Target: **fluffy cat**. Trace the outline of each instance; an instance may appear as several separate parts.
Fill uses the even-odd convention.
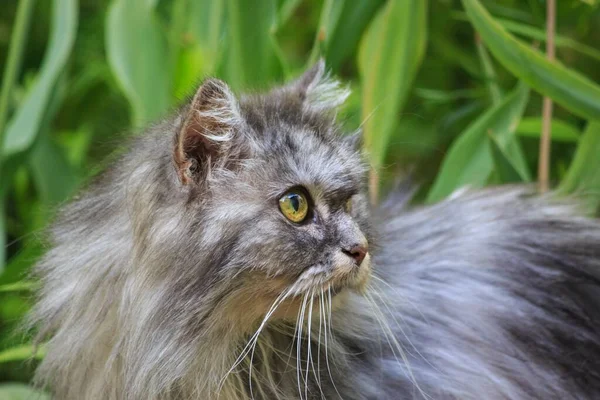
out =
[[[47,340],[47,353],[37,372],[38,383],[48,388],[57,399],[163,400],[186,399],[584,399],[600,398],[600,222],[579,216],[574,207],[547,197],[532,196],[525,188],[507,187],[462,193],[435,205],[407,210],[403,191],[392,196],[381,207],[371,210],[365,197],[365,168],[353,136],[343,136],[335,122],[335,110],[349,94],[336,82],[326,78],[322,61],[294,82],[265,94],[235,97],[224,82],[207,78],[189,103],[169,119],[155,125],[132,143],[131,150],[78,198],[65,207],[51,231],[51,247],[34,271],[43,284],[31,318],[40,342]]]

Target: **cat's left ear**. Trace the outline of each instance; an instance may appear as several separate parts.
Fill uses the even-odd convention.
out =
[[[338,81],[331,78],[327,72],[324,60],[320,59],[315,65],[308,70],[299,78],[291,84],[291,88],[304,104],[306,108],[317,112],[331,110],[335,109],[343,104],[350,94],[349,88],[344,86]]]
[[[201,84],[185,113],[181,128],[176,134],[173,158],[181,184],[186,185],[199,182],[206,178],[212,169],[225,163],[233,135],[241,128],[243,121],[237,99],[225,83],[217,79],[209,78]]]

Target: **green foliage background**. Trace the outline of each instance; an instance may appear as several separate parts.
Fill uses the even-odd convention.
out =
[[[577,193],[597,209],[600,202],[600,8],[597,0],[559,0],[557,6],[557,62],[550,64],[536,48],[544,48],[545,0],[302,0],[8,0],[0,8],[0,66],[4,77],[0,99],[0,248],[0,399],[26,399],[28,389],[13,382],[28,382],[36,362],[22,362],[33,354],[26,335],[14,332],[30,305],[33,282],[27,280],[27,271],[44,250],[39,239],[57,207],[107,164],[125,137],[166,114],[190,95],[203,76],[214,75],[226,80],[236,91],[263,89],[296,76],[322,56],[334,75],[349,83],[354,92],[339,116],[349,130],[362,126],[372,167],[372,193],[384,192],[394,179],[409,172],[422,184],[418,201],[429,202],[440,200],[459,187],[535,181],[541,121],[541,94],[555,100],[550,178],[559,193]]]

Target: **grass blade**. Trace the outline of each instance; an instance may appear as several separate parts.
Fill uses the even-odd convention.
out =
[[[373,170],[377,172],[382,165],[390,137],[399,121],[399,113],[407,99],[415,76],[423,57],[427,41],[426,11],[427,2],[423,0],[389,1],[372,22],[366,35],[362,40],[359,58],[359,65],[362,81],[363,108],[362,112],[365,146],[370,155]],[[371,188],[372,199],[376,199],[377,185],[372,179]]]
[[[503,66],[535,90],[557,102],[577,115],[590,119],[600,119],[600,87],[586,77],[571,70],[559,63],[548,61],[543,54],[520,42],[507,32],[485,9],[478,0],[463,0],[462,2],[471,22],[489,49]]]
[[[487,181],[493,169],[493,161],[487,136],[490,132],[497,139],[500,146],[521,171],[526,171],[527,169],[524,159],[520,155],[518,143],[514,142],[513,134],[517,126],[529,98],[529,90],[521,81],[513,92],[505,97],[501,103],[492,107],[472,123],[454,142],[445,157],[439,172],[427,198],[427,202],[433,202],[441,200],[462,186],[482,187]]]
[[[154,10],[156,1],[146,0],[113,0],[109,8],[106,21],[106,45],[108,62],[132,108],[133,118],[133,125],[139,126],[157,119],[165,114],[171,102],[171,85],[172,67],[166,34],[161,29]]]
[[[38,134],[56,82],[65,67],[74,43],[77,29],[77,4],[75,0],[54,0],[53,5],[52,19],[50,37],[43,63],[36,81],[23,103],[16,112],[7,129],[3,145],[3,158],[25,151],[30,148]]]
[[[235,89],[241,89],[249,86],[254,88],[265,86],[269,83],[280,80],[282,76],[282,67],[275,50],[270,34],[277,21],[277,9],[274,0],[258,0],[250,2],[239,0],[227,0],[227,12],[229,32],[228,39],[228,52],[224,64],[223,75],[228,83]]]
[[[552,140],[560,142],[577,142],[581,135],[578,129],[564,121],[554,118],[552,121]],[[524,137],[539,138],[541,133],[542,125],[542,119],[537,117],[529,117],[527,118],[523,118],[519,123],[516,130],[517,135]]]

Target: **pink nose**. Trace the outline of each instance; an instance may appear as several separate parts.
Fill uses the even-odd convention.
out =
[[[342,249],[343,252],[354,259],[357,266],[361,264],[365,257],[368,251],[367,247],[363,245],[357,244],[349,248],[346,248]]]

